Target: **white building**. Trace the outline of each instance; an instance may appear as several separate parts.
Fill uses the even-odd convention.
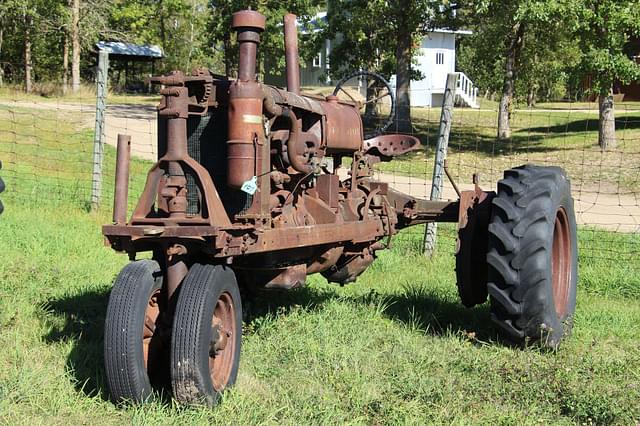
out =
[[[454,31],[445,29],[434,29],[422,41],[417,58],[418,68],[423,77],[421,80],[411,81],[411,106],[440,107],[442,103],[448,73],[456,72],[456,37],[473,34],[471,31],[463,30]],[[301,86],[328,86],[337,83],[327,78],[329,67],[328,60],[332,49],[333,41],[326,40],[323,48],[313,60],[307,63],[301,63]],[[478,108],[477,97],[477,89],[465,74],[459,71],[459,79],[456,100],[457,104],[474,108]],[[279,75],[265,75],[265,82],[279,86],[285,86],[284,72]],[[326,12],[321,12],[313,18],[307,27],[314,27],[314,21],[326,20]],[[395,90],[395,76],[391,76],[391,85]],[[302,33],[306,32],[303,28]]]
[[[424,38],[419,49],[420,51],[417,57],[418,68],[424,79],[411,81],[411,106],[439,107],[442,103],[448,74],[456,71],[456,35],[470,35],[471,31],[458,30],[454,31],[443,29],[435,29]],[[457,102],[473,108],[478,108],[477,97],[477,89],[464,73],[458,71],[459,75],[457,94]],[[391,79],[391,84],[395,89],[395,75]]]

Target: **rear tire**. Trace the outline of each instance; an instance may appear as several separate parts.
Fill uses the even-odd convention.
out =
[[[508,339],[517,343],[536,342],[550,348],[556,348],[564,337],[570,334],[576,305],[577,261],[576,223],[569,179],[561,168],[526,165],[504,172],[504,179],[498,182],[498,194],[493,201],[489,228],[488,275],[488,290],[491,302],[491,318]]]
[[[163,354],[164,339],[161,325],[161,313],[164,309],[164,299],[161,292],[163,277],[158,263],[151,260],[139,260],[131,263],[124,267],[118,276],[111,291],[105,320],[104,357],[106,377],[112,400],[116,402],[144,403],[151,398],[154,390],[160,390],[162,381],[168,374],[168,364]]]
[[[237,376],[240,356],[242,328],[242,308],[239,290],[234,272],[223,265],[194,264],[189,271],[181,286],[175,314],[172,338],[171,374],[173,394],[178,401],[185,404],[202,404],[210,406],[216,405],[223,390],[234,384]]]

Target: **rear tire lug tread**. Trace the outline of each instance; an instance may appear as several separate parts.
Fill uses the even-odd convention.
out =
[[[510,340],[521,342],[540,339],[540,324],[544,323],[553,328],[558,326],[559,322],[553,301],[551,270],[551,265],[545,266],[551,254],[556,211],[561,205],[570,220],[570,229],[572,241],[572,261],[574,270],[576,262],[575,225],[569,182],[564,172],[558,168],[525,165],[505,172],[505,179],[498,182],[498,194],[494,199],[489,231],[489,251],[487,257],[489,268],[489,279],[488,290],[491,301],[492,320]],[[562,337],[562,330],[549,333],[549,341],[539,340],[540,344],[555,347]],[[571,316],[575,307],[575,277],[573,273],[570,292],[572,299],[567,305]]]

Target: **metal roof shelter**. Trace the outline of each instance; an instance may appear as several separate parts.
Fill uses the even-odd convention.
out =
[[[148,76],[155,74],[155,62],[164,58],[164,52],[158,45],[141,45],[130,43],[111,41],[100,41],[94,45],[97,51],[107,51],[109,54],[110,67],[115,73],[110,73],[110,79],[114,82],[116,87],[128,91],[140,92],[150,90],[150,85],[143,83]],[[124,70],[124,80],[121,78]]]
[[[158,46],[154,45],[139,45],[130,43],[118,42],[113,42],[99,41],[96,45],[97,50],[107,50],[111,57],[123,56],[140,58],[140,60],[154,60],[163,58],[164,56],[162,49]]]

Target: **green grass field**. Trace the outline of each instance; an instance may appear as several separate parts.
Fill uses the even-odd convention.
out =
[[[632,424],[640,420],[640,280],[637,274],[621,273],[618,263],[595,255],[595,249],[612,249],[626,237],[591,231],[581,231],[580,281],[574,335],[558,352],[512,348],[502,342],[491,328],[487,306],[467,310],[458,303],[455,287],[452,229],[445,227],[435,259],[427,259],[419,254],[420,229],[400,234],[392,251],[384,252],[356,284],[340,288],[313,276],[308,288],[284,294],[270,293],[252,304],[250,321],[246,323],[239,384],[225,395],[224,403],[217,409],[183,409],[167,403],[119,410],[107,400],[102,364],[102,329],[110,285],[127,258],[103,246],[99,226],[109,220],[106,213],[92,214],[66,203],[42,204],[37,207],[8,199],[6,212],[0,219],[0,347],[0,422],[8,424],[202,423],[369,424],[409,423],[560,424]]]
[[[109,221],[112,169],[107,169],[105,208],[96,213],[87,213],[91,134],[70,117],[49,117],[34,126],[29,116],[8,116],[0,110],[0,156],[5,159],[8,193],[0,195],[6,206],[0,222],[0,424],[386,424],[637,424],[640,420],[640,277],[637,260],[639,236],[580,229],[579,288],[574,334],[557,352],[509,347],[497,335],[491,325],[487,305],[468,310],[458,302],[454,271],[454,229],[443,225],[436,256],[429,260],[420,254],[422,228],[415,228],[398,235],[392,250],[383,253],[357,283],[341,288],[314,276],[307,288],[288,293],[268,293],[251,303],[249,320],[245,323],[241,367],[237,386],[226,393],[221,407],[185,409],[163,401],[140,407],[119,408],[108,402],[102,363],[103,322],[112,281],[128,259],[104,247],[99,227]],[[139,192],[147,163],[137,160],[132,166],[135,194]],[[114,153],[108,146],[105,166],[112,168]],[[553,139],[540,145],[556,149]]]

